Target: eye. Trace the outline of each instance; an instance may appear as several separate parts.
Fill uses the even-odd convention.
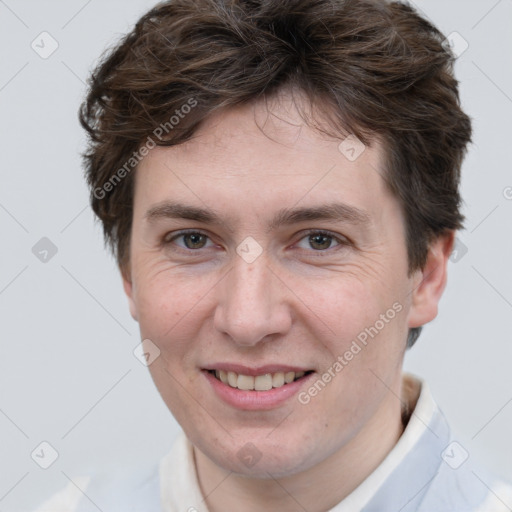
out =
[[[318,252],[324,251],[335,248],[341,245],[348,245],[348,241],[342,239],[329,232],[321,231],[311,231],[298,242],[297,246],[303,249],[312,249]]]
[[[191,250],[196,250],[205,248],[210,241],[208,236],[200,232],[194,231],[190,231],[188,232],[183,232],[172,235],[174,236],[169,236],[164,239],[164,243],[167,245],[174,244],[181,248]]]

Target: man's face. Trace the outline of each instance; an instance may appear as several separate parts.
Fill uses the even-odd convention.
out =
[[[394,415],[399,415],[400,403],[393,390],[399,391],[401,365],[411,316],[411,292],[418,281],[409,277],[403,218],[398,202],[383,184],[383,150],[376,142],[351,162],[359,148],[339,147],[341,140],[331,139],[304,125],[293,108],[275,107],[269,116],[266,107],[260,104],[228,110],[211,118],[189,142],[174,147],[153,149],[137,169],[130,260],[125,286],[134,316],[139,321],[142,338],[151,340],[161,352],[149,369],[161,396],[191,441],[218,466],[244,474],[282,476],[312,467],[340,450],[348,450],[358,437],[372,435]],[[283,385],[283,378],[300,378]]]

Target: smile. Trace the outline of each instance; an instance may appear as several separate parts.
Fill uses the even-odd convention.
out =
[[[268,391],[274,388],[280,388],[295,381],[300,379],[311,372],[303,372],[305,371],[295,372],[292,371],[286,372],[266,373],[261,375],[253,376],[241,374],[232,371],[218,370],[210,370],[209,372],[218,380],[232,388],[247,391]]]

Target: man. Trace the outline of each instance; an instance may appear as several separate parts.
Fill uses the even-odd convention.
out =
[[[71,485],[44,509],[179,511],[442,511],[511,510],[512,488],[464,458],[464,447],[456,441],[424,382],[402,372],[404,353],[417,340],[422,326],[436,317],[456,230],[462,226],[459,191],[460,167],[471,134],[470,119],[460,110],[457,85],[451,69],[453,59],[439,31],[405,4],[366,0],[243,1],[179,0],[162,3],[146,14],[92,74],[90,91],[81,111],[81,121],[91,138],[85,161],[92,204],[118,261],[133,318],[140,323],[142,347],[161,397],[184,430],[173,449],[150,474],[103,480],[85,479],[81,495]]]

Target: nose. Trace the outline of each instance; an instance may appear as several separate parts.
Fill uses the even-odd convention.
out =
[[[248,263],[236,255],[234,259],[233,266],[217,288],[218,300],[214,318],[214,325],[217,330],[228,336],[236,343],[241,346],[254,346],[260,342],[274,340],[277,335],[283,335],[290,330],[292,321],[289,305],[286,299],[286,288],[276,275],[269,267],[266,258],[262,255],[253,262]]]

